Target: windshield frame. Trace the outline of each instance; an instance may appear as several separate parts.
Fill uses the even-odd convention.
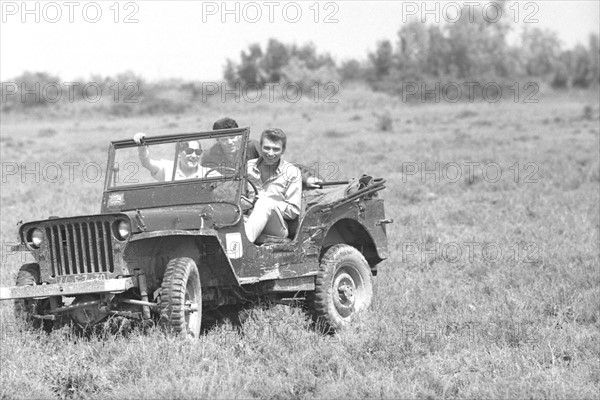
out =
[[[116,153],[118,149],[140,147],[131,139],[119,140],[110,142],[105,181],[104,186],[104,192],[106,193],[140,189],[145,188],[194,184],[204,184],[212,182],[240,180],[240,184],[246,180],[247,176],[247,171],[244,160],[246,160],[247,145],[249,138],[250,129],[247,127],[243,128],[227,129],[213,131],[209,131],[194,133],[188,133],[165,135],[160,135],[144,138],[144,144],[151,145],[155,145],[169,143],[175,144],[186,141],[206,139],[216,139],[234,135],[242,137],[237,162],[240,166],[240,171],[232,176],[225,176],[205,178],[191,178],[183,180],[145,183],[129,185],[115,186],[111,186],[110,183],[113,178],[115,171],[113,167]],[[238,201],[239,197],[240,188],[238,188]],[[174,164],[178,161],[175,159]]]

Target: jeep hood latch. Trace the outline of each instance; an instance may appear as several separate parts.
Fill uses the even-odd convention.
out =
[[[147,228],[143,220],[144,218],[140,210],[139,209],[135,209],[137,218],[138,226],[142,231],[147,232]]]

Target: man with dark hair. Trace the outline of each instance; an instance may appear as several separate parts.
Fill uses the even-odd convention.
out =
[[[225,117],[216,121],[213,125],[213,130],[228,129],[238,128],[238,126],[237,122],[233,119],[229,117]]]
[[[275,128],[262,131],[260,143],[262,155],[255,159],[249,160],[247,164],[248,178],[258,190],[257,199],[250,215],[245,223],[245,228],[248,239],[253,243],[262,234],[285,239],[289,234],[286,219],[291,220],[297,218],[300,213],[302,185],[301,180],[301,171],[294,165],[285,161],[280,157],[285,153],[287,140],[285,133],[281,129]]]
[[[234,136],[216,139],[218,143],[213,146],[202,156],[201,165],[219,170],[219,167],[225,167],[234,168],[241,140],[241,136]],[[316,188],[322,180],[307,167],[300,164],[294,163],[294,165],[300,169],[302,176],[302,182],[305,187],[310,188]],[[246,159],[249,160],[259,158],[261,154],[261,145],[255,140],[249,139],[247,143],[246,152]],[[216,121],[213,125],[213,130],[228,129],[238,128],[237,122],[233,119],[229,117],[225,117]]]
[[[235,164],[237,160],[237,154],[239,150],[242,137],[238,135],[218,138],[216,143],[206,152],[202,155],[201,164],[206,167],[219,170],[220,167],[235,168]],[[225,117],[216,121],[213,125],[213,130],[230,129],[239,128],[237,123],[233,118]],[[247,159],[258,158],[260,155],[258,142],[248,139],[246,151],[246,155]]]

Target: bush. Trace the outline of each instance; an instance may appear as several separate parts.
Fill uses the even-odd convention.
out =
[[[383,113],[381,114],[375,114],[376,120],[376,126],[379,130],[384,132],[391,131],[392,131],[393,127],[393,120],[388,110]]]
[[[310,69],[305,62],[293,56],[288,65],[282,70],[282,81],[286,83],[297,83],[301,87],[303,91],[308,90],[316,84],[321,86],[330,83],[338,83],[340,79],[335,66],[329,66],[325,65],[315,69]]]

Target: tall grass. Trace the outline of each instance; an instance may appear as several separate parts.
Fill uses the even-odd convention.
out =
[[[254,139],[267,126],[281,126],[290,136],[285,157],[313,166],[327,179],[343,179],[366,173],[387,179],[386,214],[396,222],[388,227],[390,258],[380,265],[371,311],[348,330],[331,337],[313,330],[300,309],[281,306],[248,310],[239,326],[224,320],[205,330],[201,340],[189,341],[169,337],[154,329],[97,333],[87,337],[76,336],[66,328],[49,334],[23,331],[13,319],[11,302],[1,303],[0,396],[4,398],[200,398],[598,398],[600,386],[600,269],[599,249],[600,225],[598,100],[591,98],[545,98],[538,104],[406,105],[386,96],[357,90],[342,93],[338,104],[310,103],[209,104],[202,112],[192,109],[178,116],[155,116],[128,118],[45,118],[32,122],[16,115],[2,120],[2,163],[71,162],[104,164],[107,140],[128,137],[141,130],[151,134],[199,131],[210,127],[215,119],[228,114],[251,128]],[[84,180],[80,166],[72,181],[53,183],[24,174],[6,175],[2,185],[2,242],[14,242],[17,221],[98,212],[102,184]],[[459,180],[409,172],[415,164],[421,171],[423,162],[428,170],[456,163],[464,169]],[[12,284],[23,256],[5,253],[0,278],[3,286]],[[377,114],[388,109],[394,129],[380,130]],[[484,169],[493,162],[502,168],[502,178],[492,184],[492,168]],[[501,258],[481,250],[488,242],[501,250]],[[470,180],[464,162],[477,162]],[[479,243],[469,255],[467,243]],[[462,249],[460,258],[450,251]]]

